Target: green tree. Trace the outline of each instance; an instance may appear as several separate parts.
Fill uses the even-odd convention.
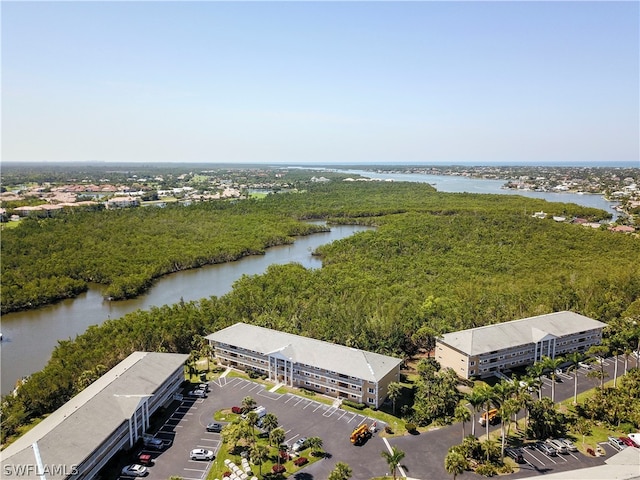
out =
[[[445,470],[450,474],[453,475],[453,479],[455,480],[457,476],[463,474],[468,467],[468,462],[466,458],[459,452],[454,450],[449,450],[445,458],[444,463]]]
[[[381,455],[385,460],[388,463],[390,472],[392,475],[394,480],[396,479],[396,471],[402,460],[405,456],[405,453],[396,447],[394,445],[391,449],[391,452],[383,451],[382,450]]]
[[[257,406],[256,402],[253,398],[249,396],[245,396],[242,401],[242,406],[244,413],[246,413],[252,410]]]
[[[270,444],[273,445],[278,446],[283,443],[286,437],[286,433],[282,427],[277,427],[271,431],[269,436]]]
[[[323,441],[320,437],[315,436],[307,439],[306,443],[307,445],[311,450],[312,455],[317,456],[319,456],[322,451]]]
[[[555,387],[557,376],[556,370],[566,361],[561,357],[557,357],[553,358],[549,357],[543,357],[541,362],[544,370],[546,371],[551,381],[551,398],[552,402],[555,402]]]
[[[259,467],[259,473],[261,477],[262,475],[261,468],[268,458],[269,454],[268,448],[266,446],[259,444],[254,444],[250,450],[250,457],[252,462]]]
[[[464,427],[465,423],[471,419],[471,415],[468,409],[464,405],[460,404],[456,408],[454,412],[454,418],[456,422],[460,422],[462,426],[462,439],[466,438],[465,437],[465,429]]]
[[[574,371],[574,397],[573,404],[576,405],[577,403],[578,376],[577,370],[580,368],[580,363],[584,362],[586,357],[583,353],[579,352],[572,352],[567,355],[566,359],[570,364],[567,370],[569,372]]]
[[[272,430],[278,427],[278,418],[274,414],[269,412],[264,415],[262,419],[262,426],[267,432],[267,434],[270,434]]]
[[[393,382],[388,385],[387,396],[392,400],[393,410],[393,414],[396,415],[396,401],[400,396],[402,392],[402,388],[403,388],[401,384],[397,382]]]
[[[329,475],[328,480],[347,480],[351,478],[353,474],[352,470],[348,464],[341,462],[337,462],[334,468]]]
[[[483,398],[477,390],[473,389],[472,391],[465,395],[465,398],[472,408],[472,430],[471,434],[475,437],[476,413],[478,413],[484,402]]]
[[[603,389],[604,387],[604,380],[607,375],[604,369],[604,363],[602,359],[606,358],[609,353],[609,348],[605,345],[593,345],[588,349],[586,354],[597,359],[596,363],[598,363],[599,367],[598,371],[597,371],[600,382],[600,388]]]

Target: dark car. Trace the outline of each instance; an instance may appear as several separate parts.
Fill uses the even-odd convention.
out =
[[[510,449],[506,449],[506,451],[507,455],[516,461],[516,463],[521,464],[525,462],[524,459],[523,455],[521,450],[517,448],[508,448]]]
[[[209,432],[220,433],[222,429],[222,425],[218,423],[212,422],[213,423],[209,423],[206,428],[207,432]]]

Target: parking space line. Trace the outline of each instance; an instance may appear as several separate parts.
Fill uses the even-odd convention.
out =
[[[334,407],[327,409],[323,414],[323,416],[328,417],[332,416],[338,409]]]
[[[309,406],[313,404],[313,402],[309,402],[308,404],[303,407],[303,409],[305,409]]]
[[[544,464],[537,456],[533,455],[534,454],[528,451],[525,451],[525,453],[529,454],[531,456],[538,462],[543,466],[545,466],[545,462]]]
[[[322,404],[318,404],[318,406],[312,411],[316,412],[319,408],[326,406]]]
[[[286,394],[289,398],[283,403],[287,403],[292,400],[298,398],[296,397],[295,396],[290,394]]]

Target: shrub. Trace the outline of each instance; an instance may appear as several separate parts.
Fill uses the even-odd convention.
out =
[[[229,477],[231,476],[231,472],[229,471],[225,471],[223,475],[223,477]]]
[[[594,456],[595,456],[595,451],[591,448],[587,448],[587,450],[586,450],[589,455]]]
[[[357,410],[362,410],[366,408],[366,405],[363,403],[354,402],[349,400],[343,400],[342,403],[343,404],[352,408],[359,409]]]
[[[392,429],[389,425],[386,425],[384,429],[387,434],[392,434],[394,433]]]
[[[491,477],[497,474],[495,466],[489,464],[483,464],[479,465],[474,472],[482,476]]]
[[[405,424],[405,428],[406,428],[408,432],[412,433],[416,431],[417,427],[416,424],[410,422]]]
[[[297,466],[299,467],[308,463],[308,459],[305,457],[299,457],[293,462],[295,466]]]
[[[237,406],[233,406],[231,410],[233,414],[241,414],[242,412],[242,408]]]
[[[283,466],[285,465],[279,465],[275,464],[277,465],[273,465],[272,470],[275,474],[276,473],[280,474],[285,472],[286,470],[287,469]]]

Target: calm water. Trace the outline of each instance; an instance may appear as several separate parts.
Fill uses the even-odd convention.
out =
[[[542,199],[552,202],[574,203],[579,205],[601,209],[611,213],[614,220],[618,217],[618,212],[612,209],[619,203],[605,200],[602,195],[568,193],[562,192],[548,192],[516,191],[501,188],[507,181],[482,179],[459,176],[444,175],[410,174],[378,173],[362,170],[336,170],[344,173],[355,174],[374,179],[391,179],[397,181],[406,181],[432,184],[440,192],[458,193],[465,192],[470,193],[516,195]]]
[[[296,238],[294,244],[269,248],[265,255],[246,257],[235,262],[213,265],[168,275],[159,279],[147,293],[132,300],[114,302],[104,301],[99,284],[95,285],[87,292],[78,297],[32,311],[10,313],[2,316],[2,328],[3,340],[0,345],[1,373],[1,391],[3,395],[12,390],[19,378],[40,370],[44,367],[59,340],[73,339],[92,325],[100,324],[110,318],[118,318],[139,309],[177,303],[182,299],[186,302],[212,296],[222,296],[231,290],[234,282],[244,275],[254,275],[264,273],[269,265],[278,264],[299,263],[307,268],[321,268],[321,260],[311,255],[316,248],[370,228],[355,226],[332,226],[330,231]]]
[[[230,291],[235,281],[245,274],[250,275],[261,274],[272,264],[300,263],[307,268],[320,268],[321,260],[310,255],[317,247],[351,235],[367,228],[351,226],[336,226],[331,231],[298,238],[293,245],[270,248],[264,256],[247,257],[236,262],[210,266],[177,273],[159,279],[147,293],[135,299],[118,302],[104,302],[99,285],[78,297],[33,311],[12,313],[2,316],[2,332],[4,340],[0,345],[1,373],[1,393],[5,394],[13,388],[17,379],[43,368],[58,341],[75,337],[85,331],[88,326],[102,323],[109,318],[118,318],[134,310],[176,303],[182,299],[186,302],[212,296],[222,296]],[[606,201],[601,195],[581,195],[569,193],[507,191],[501,188],[505,180],[487,180],[456,176],[378,173],[361,170],[340,170],[336,171],[378,179],[389,179],[433,184],[438,191],[517,195],[544,199],[553,202],[573,203],[602,209],[612,213],[615,219],[618,213],[611,208],[617,203]]]

